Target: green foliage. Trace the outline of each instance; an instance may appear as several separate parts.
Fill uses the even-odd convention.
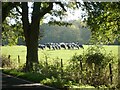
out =
[[[2,34],[3,38],[2,36],[3,41],[7,43],[8,44],[12,45],[13,43],[13,45],[17,44],[19,37],[22,37],[24,41],[24,36],[22,36],[26,34],[23,31],[22,26],[23,28],[22,24],[25,22],[22,22],[22,17],[23,19],[22,15],[25,16],[22,13],[23,9],[21,12],[22,7],[22,3],[16,2],[17,3],[13,2],[15,3],[7,2],[3,2],[2,6],[3,12],[3,18],[4,16],[3,23],[3,28],[4,30]],[[66,2],[39,2],[37,3],[32,3],[32,6],[31,6],[27,8],[36,8],[35,11],[36,11],[37,9],[34,5],[34,4],[38,6],[38,8],[40,8],[41,11],[39,11],[43,14],[40,14],[40,19],[41,17],[40,21],[44,21],[42,20],[48,17],[51,16],[50,21],[48,21],[49,23],[54,24],[65,26],[70,25],[70,23],[65,21],[66,20],[62,20],[62,18],[64,19],[65,14],[68,8],[76,9],[75,8],[76,4],[74,3],[70,3],[70,4]],[[34,16],[34,12],[32,12],[30,14],[32,18]],[[40,40],[41,38],[42,36],[43,38],[43,35],[40,30]],[[56,17],[61,19],[59,21],[55,19]],[[49,15],[45,15],[46,13],[50,13]],[[28,21],[30,25],[32,23]],[[57,8],[54,8],[55,6]],[[36,13],[38,13],[37,11]],[[54,4],[54,7],[53,6]],[[26,11],[27,13],[27,10]],[[38,27],[39,29],[39,26]]]
[[[82,22],[78,21],[73,21],[71,26],[66,26],[68,27],[62,26],[61,26],[53,25],[55,26],[47,24],[42,24],[41,27],[41,33],[43,30],[43,34],[44,34],[40,41],[38,42],[40,43],[55,42],[78,42],[83,43],[85,44],[89,42],[90,34],[90,30],[87,29],[89,28],[83,28]]]
[[[2,66],[3,68],[7,66],[7,67],[11,65],[11,63],[9,59],[4,55],[2,55]]]
[[[88,48],[88,49],[85,55],[86,60],[86,64],[87,64],[89,68],[87,68],[88,72],[87,74],[90,75],[86,78],[89,80],[89,84],[94,85],[95,87],[103,85],[107,85],[108,86],[110,82],[109,81],[109,75],[108,77],[107,72],[106,70],[108,69],[106,69],[109,64],[110,63],[114,64],[112,62],[115,58],[112,52],[111,52],[107,54],[105,50],[104,48],[103,50],[103,46],[101,50],[101,47],[95,46],[97,47],[92,47]]]
[[[21,23],[18,22],[18,23],[14,25],[10,25],[10,22],[7,23],[7,21],[4,21],[3,25],[4,31],[2,33],[2,40],[3,44],[7,44],[11,46],[12,45],[16,45],[18,42],[19,37],[20,38],[24,40],[22,27]]]
[[[92,46],[90,47],[81,55],[77,55],[75,54],[70,61],[68,67],[67,65],[65,72],[66,70],[65,75],[66,75],[65,78],[69,80],[71,80],[80,84],[87,84],[92,86],[97,87],[104,85],[108,86],[110,85],[109,76],[108,71],[109,73],[109,67],[108,69],[109,63],[114,64],[113,62],[115,59],[115,57],[112,52],[108,53],[106,53],[105,49],[102,47],[96,46]]]
[[[65,70],[65,76],[66,74],[65,78],[69,80],[71,80],[75,82],[79,83],[79,81],[81,77],[81,75],[80,75],[83,68],[82,69],[81,64],[83,61],[83,56],[81,55],[75,55],[77,54],[73,55],[74,56],[70,59],[69,64],[69,66],[68,64]]]
[[[58,88],[63,88],[64,86],[64,82],[65,84],[64,79],[61,79],[60,77],[54,78],[53,76],[50,80],[50,78],[47,78],[41,81],[40,83],[45,85],[52,86]]]
[[[2,67],[5,68],[10,68],[11,69],[16,68],[17,65],[11,60],[10,59],[10,55],[8,58],[6,55],[2,55]]]
[[[53,60],[55,61],[51,64],[47,62],[49,61],[46,60],[44,61],[42,61],[38,64],[40,65],[33,65],[33,72],[36,72],[42,74],[47,77],[52,78],[50,77],[55,77],[56,78],[60,75],[61,71],[60,63],[56,60]]]
[[[36,73],[34,72],[35,73],[31,72],[23,72],[18,69],[4,69],[3,71],[4,73],[12,75],[17,77],[22,78],[26,80],[27,80],[38,83],[44,79],[45,79],[45,76],[41,74]]]
[[[71,23],[67,22],[55,21],[50,21],[49,24],[52,25],[64,26],[68,27],[67,26],[73,25]]]
[[[92,65],[93,62],[94,64],[99,66],[103,60],[104,56],[101,52],[99,47],[92,47],[88,48],[86,56],[86,62],[90,65]]]
[[[44,52],[45,58],[40,60],[38,65],[34,64],[33,66],[33,70],[32,72],[28,72],[26,73],[21,70],[24,68],[24,65],[20,65],[18,70],[17,71],[13,71],[12,75],[14,75],[14,74],[19,77],[36,82],[41,82],[44,84],[57,87],[71,86],[72,88],[73,84],[75,86],[88,85],[96,87],[101,87],[99,88],[106,87],[113,87],[116,85],[117,79],[116,80],[117,74],[117,66],[118,62],[116,62],[117,60],[114,56],[112,52],[110,52],[110,50],[114,51],[114,55],[117,51],[117,50],[115,46],[104,46],[105,48],[93,45],[93,46],[86,47],[85,46],[84,51],[78,50],[77,51],[81,51],[76,53],[75,54],[76,50],[75,51],[73,50],[57,50],[53,52],[53,51],[48,50],[48,51],[42,51],[42,53]],[[60,58],[54,58],[54,60],[52,60],[50,59],[52,54],[55,54],[60,55],[60,57],[61,57],[66,56],[64,57],[72,56],[70,59],[70,60],[63,59],[63,66],[61,69],[61,62]],[[112,66],[113,76],[113,85],[111,86],[109,78],[109,64],[110,62]],[[10,45],[9,47],[3,46],[10,50],[11,52],[13,47],[10,48]],[[22,49],[22,54],[25,49],[19,47],[21,51]],[[88,59],[95,61],[91,64],[89,63],[91,63]],[[19,51],[18,47],[14,48],[15,50]],[[102,62],[96,62],[95,60],[100,60]],[[96,67],[95,68],[95,63],[98,66]],[[97,54],[97,59],[95,58],[96,56]],[[15,55],[15,51],[13,51],[14,53]],[[8,52],[7,50],[4,51]],[[62,53],[63,56],[60,54]],[[74,52],[75,53],[74,55],[73,53]],[[70,53],[70,55],[67,54]],[[42,56],[44,55],[39,55]],[[41,51],[40,49],[39,51]],[[17,51],[16,53],[18,53]],[[47,52],[51,52],[49,53]],[[50,54],[50,56],[48,55]],[[96,59],[94,60],[92,59]],[[62,71],[63,69],[63,73]],[[71,53],[72,52],[72,55]],[[11,71],[12,73],[12,70]],[[18,74],[19,73],[21,74]]]
[[[92,40],[90,40],[94,42],[92,43],[98,43],[102,44],[103,43],[107,44],[112,43],[112,45],[115,41],[115,40],[119,41],[120,34],[119,30],[120,22],[119,24],[120,16],[120,12],[119,8],[120,6],[120,2],[85,2],[85,6],[88,14],[87,24],[90,28],[92,33],[92,38],[91,36]]]
[[[86,63],[88,63],[91,67],[93,62],[94,63],[96,67],[97,66],[104,68],[109,64],[109,62],[113,61],[115,57],[114,57],[112,52],[110,52],[107,54],[105,49],[102,47],[96,46],[92,46],[88,48],[86,54],[85,55],[86,59]]]

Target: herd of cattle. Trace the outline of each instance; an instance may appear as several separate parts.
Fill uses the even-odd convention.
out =
[[[63,48],[64,49],[80,49],[80,48],[84,49],[83,45],[82,45],[79,43],[73,43],[75,42],[71,43],[65,43],[61,42],[63,43],[51,43],[39,44],[38,47],[39,48],[43,50],[47,48],[53,50],[59,50]]]

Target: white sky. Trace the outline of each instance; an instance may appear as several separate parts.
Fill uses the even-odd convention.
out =
[[[66,14],[68,15],[64,16],[64,20],[68,21],[73,20],[82,19],[81,16],[82,13],[86,13],[82,11],[80,7],[79,9],[73,10],[67,10]],[[58,17],[52,16],[48,14],[46,14],[45,17],[48,17],[42,21],[45,23],[47,23],[50,19],[52,17],[57,20],[60,20]],[[31,14],[30,13],[32,13],[32,2],[29,2],[28,4],[29,8],[29,20],[31,23]],[[13,19],[7,18],[10,23],[11,24],[15,24],[15,20]],[[55,7],[60,8],[56,6],[53,7],[54,9],[57,8]],[[20,11],[21,11],[21,10],[20,9]]]
[[[81,18],[81,14],[84,13],[81,9],[80,7],[79,9],[73,10],[75,11],[71,10],[67,10],[66,14],[68,15],[63,18],[67,21],[72,20],[82,19]],[[51,16],[52,15],[46,14],[45,17],[48,17],[42,21],[45,23],[47,23],[50,19],[52,17],[56,19],[57,20],[59,20],[59,18]],[[32,6],[32,2],[28,3],[28,6],[31,7]],[[33,12],[32,11],[32,8],[29,8],[29,13]],[[31,23],[31,21],[30,14],[29,15],[29,19]],[[52,7],[55,9],[56,7],[57,6]],[[57,8],[59,8],[58,6]],[[81,3],[82,3],[82,2],[81,1]],[[71,14],[71,12],[72,12],[72,13]]]
[[[74,14],[72,14],[69,12],[68,11],[66,12],[67,16],[64,16],[64,20],[68,21],[72,20],[76,20],[81,19],[81,13],[83,13],[83,10],[82,12],[79,8],[78,10],[76,10],[75,9]],[[49,15],[49,14],[44,15],[48,18],[44,19],[44,22],[47,23],[48,21],[49,19],[50,21],[50,17],[52,17],[56,19],[56,20],[60,20],[60,19],[54,16],[54,17]]]

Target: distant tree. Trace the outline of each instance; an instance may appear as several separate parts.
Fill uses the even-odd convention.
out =
[[[81,27],[84,25],[81,25],[80,21],[78,20],[74,20],[76,21],[69,21],[73,24],[71,25],[66,27],[66,26],[51,25],[50,25],[47,23],[42,24],[41,26],[41,30],[45,32],[43,32],[43,37],[42,37],[40,41],[39,39],[39,43],[55,42],[59,42],[57,43],[62,42],[78,42],[82,44],[84,44],[88,43],[88,41],[90,37],[90,30],[88,30],[88,28]]]

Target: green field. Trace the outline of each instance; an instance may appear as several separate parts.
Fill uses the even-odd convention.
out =
[[[69,60],[75,53],[77,54],[81,54],[86,51],[89,46],[90,48],[90,45],[84,45],[84,49],[82,49],[82,48],[78,50],[79,49],[71,50],[63,50],[65,49],[59,50],[48,50],[50,49],[43,50],[39,49],[38,52],[39,60],[44,61],[42,60],[47,60],[45,59],[47,56],[48,61],[56,60],[60,59],[58,60],[63,59],[65,61]],[[17,61],[18,55],[20,56],[21,63],[25,63],[26,57],[26,46],[3,46],[1,47],[2,53],[2,55],[7,55],[5,56],[11,55],[11,59]],[[108,54],[111,50],[117,59],[118,56],[118,47],[120,47],[120,46],[114,45],[109,45],[111,46],[104,45],[105,49],[107,52]]]
[[[51,64],[55,66],[56,67],[56,63],[53,63],[53,61],[58,60],[60,63],[60,59],[63,59],[63,63],[65,67],[64,69],[63,67],[64,73],[66,76],[67,78],[70,74],[70,81],[72,77],[75,80],[76,77],[78,77],[78,75],[76,76],[74,78],[74,72],[75,74],[76,75],[76,71],[74,70],[78,70],[76,68],[74,69],[72,68],[71,70],[70,67],[72,67],[70,63],[68,65],[68,61],[72,58],[73,55],[78,54],[76,55],[83,54],[83,52],[86,52],[89,47],[92,47],[89,45],[84,45],[84,49],[67,50],[61,49],[63,50],[51,50],[47,49],[43,50],[39,49],[38,52],[39,57],[39,61],[46,61],[46,56],[47,58],[47,59],[50,64],[48,64],[50,68],[46,69],[46,67],[45,65],[44,67],[44,63],[42,69],[39,70],[43,70],[42,75],[41,73],[37,74],[39,73],[29,73],[19,72],[16,70],[10,70],[5,69],[4,72],[10,74],[18,76],[24,78],[24,79],[36,82],[39,82],[43,84],[48,83],[49,86],[49,82],[51,82],[50,84],[54,86],[53,80],[55,81],[56,79],[47,79],[50,78],[51,74],[52,73],[52,76],[57,76],[59,75],[59,73],[57,74],[55,74],[59,71],[61,72],[61,68],[60,71],[59,68],[52,68],[54,69],[51,71],[52,66],[51,65]],[[19,67],[19,64],[17,62],[17,58],[19,54],[21,62],[20,64],[21,64],[25,63],[26,57],[26,46],[3,46],[1,47],[2,51],[2,55],[6,55],[8,58],[8,55],[11,55],[11,60],[13,60],[14,61],[16,65],[15,64],[15,68],[17,64]],[[117,80],[117,75],[118,77],[117,72],[118,72],[117,68],[119,67],[117,67],[118,61],[117,63],[118,59],[118,48],[120,48],[120,46],[115,45],[111,45],[109,46],[105,45],[103,46],[106,51],[106,53],[109,53],[111,50],[114,55],[115,55],[115,59],[112,60],[115,60],[115,63],[112,64],[113,76],[113,81],[112,81],[114,85],[116,84]],[[84,85],[82,86],[77,83],[72,81],[72,83],[71,84],[73,88],[78,88],[76,87],[85,88],[92,88],[91,90],[95,87],[92,86],[88,86]],[[60,83],[58,79],[60,78],[57,77],[57,81],[55,85],[60,85]],[[66,81],[65,81],[63,85],[66,85],[66,82],[68,86],[71,83]],[[109,74],[109,67],[106,67],[107,74],[105,75]],[[65,73],[70,71],[73,73],[73,74]],[[47,69],[47,72],[51,72],[49,74],[47,73],[46,75],[46,71]],[[87,77],[90,77],[88,76],[87,75],[86,73],[86,76]],[[91,77],[94,78],[94,76]],[[69,67],[66,66],[71,66]],[[67,69],[68,67],[69,69]],[[66,78],[65,80],[67,80]],[[85,78],[84,80],[86,80]],[[44,81],[46,82],[43,82]],[[108,83],[109,85],[109,82]]]

